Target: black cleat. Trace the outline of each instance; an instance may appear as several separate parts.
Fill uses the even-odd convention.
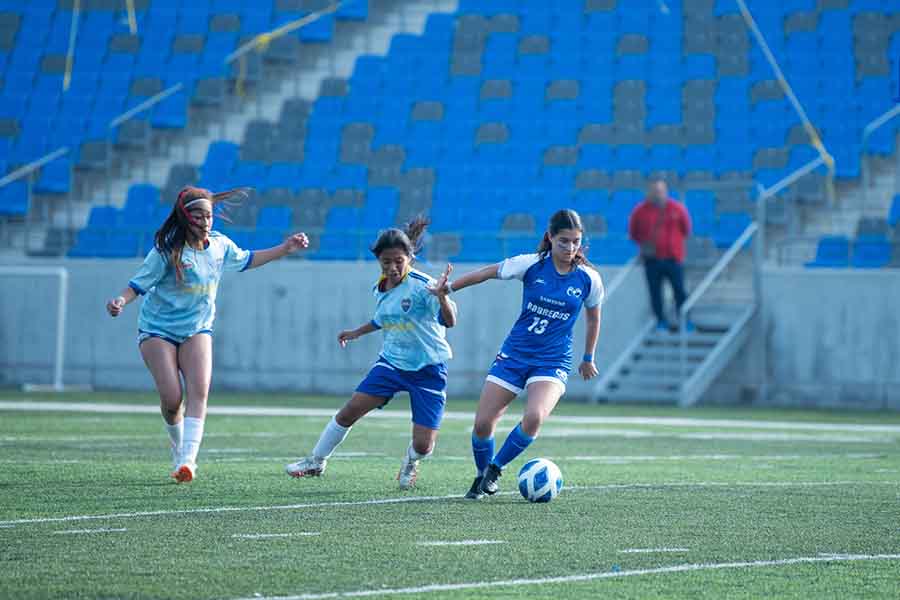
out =
[[[502,476],[502,472],[501,468],[491,463],[487,468],[481,482],[481,491],[488,495],[494,495],[499,489],[498,479]]]
[[[479,500],[484,497],[484,493],[481,490],[481,485],[483,478],[482,476],[477,476],[474,481],[472,485],[469,490],[465,495],[464,499]]]

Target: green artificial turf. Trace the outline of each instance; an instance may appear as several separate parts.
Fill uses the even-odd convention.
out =
[[[170,480],[167,443],[159,416],[73,412],[0,412],[0,598],[243,598],[365,591],[379,597],[398,597],[398,589],[449,585],[402,595],[407,598],[620,598],[896,597],[900,592],[900,558],[868,560],[876,555],[900,555],[900,430],[875,431],[713,426],[702,424],[590,423],[550,418],[541,438],[507,469],[501,481],[503,495],[477,502],[461,500],[474,475],[469,442],[471,422],[463,418],[445,420],[434,456],[422,465],[417,489],[403,493],[394,480],[411,429],[406,415],[367,419],[356,426],[322,478],[294,480],[285,475],[282,466],[309,451],[328,417],[209,416],[196,481],[180,486]],[[719,409],[673,409],[562,405],[555,416],[660,417],[886,425],[899,422],[896,415]],[[515,474],[526,458],[548,457],[561,467],[566,486],[558,499],[546,505],[531,505],[516,493]],[[338,408],[342,399],[255,395],[216,395],[216,405]],[[152,395],[103,393],[56,396],[26,396],[8,392],[0,401],[73,401],[154,405]],[[431,546],[420,543],[467,540],[503,542],[483,545]],[[800,559],[818,562],[729,566],[723,564]],[[642,571],[684,565],[707,565],[685,571],[646,573]],[[452,411],[473,411],[473,401],[451,402]],[[406,412],[407,400],[399,396],[389,408]],[[504,421],[497,447],[515,421]],[[853,560],[832,560],[826,555],[861,555]],[[678,551],[622,553],[635,549],[669,549]],[[583,575],[587,580],[539,581]],[[452,588],[457,584],[479,584],[488,587]]]

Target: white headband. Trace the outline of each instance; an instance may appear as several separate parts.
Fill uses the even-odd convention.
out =
[[[198,198],[184,204],[184,208],[186,209],[193,205],[198,203],[201,202],[208,202],[212,204],[210,200],[206,198]]]

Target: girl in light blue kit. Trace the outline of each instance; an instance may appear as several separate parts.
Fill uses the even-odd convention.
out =
[[[415,486],[419,462],[433,451],[446,401],[447,370],[445,362],[452,357],[451,349],[445,338],[446,328],[456,324],[456,307],[444,290],[451,269],[450,264],[437,282],[421,271],[411,268],[418,242],[429,222],[420,218],[408,224],[405,230],[391,229],[382,232],[372,248],[382,270],[381,278],[373,290],[376,304],[375,314],[372,320],[356,329],[341,332],[337,338],[341,346],[366,334],[381,330],[384,336],[383,348],[378,359],[350,399],[329,422],[309,456],[286,466],[286,472],[293,477],[318,476],[324,473],[328,459],[348,434],[354,423],[374,409],[384,407],[397,392],[406,391],[410,395],[413,426],[412,438],[397,476],[400,488],[405,490]]]
[[[155,235],[155,243],[141,267],[120,295],[107,302],[107,310],[112,317],[117,317],[128,303],[140,296],[146,296],[140,310],[138,326],[138,344],[143,359],[154,380],[160,396],[161,410],[171,442],[173,465],[172,477],[180,483],[192,481],[196,472],[196,460],[202,438],[212,369],[212,336],[217,288],[224,271],[242,271],[257,267],[308,247],[308,237],[302,233],[292,235],[276,247],[253,252],[241,249],[229,238],[212,230],[215,205],[246,195],[241,189],[216,194],[204,189],[188,186],[180,192],[171,213]],[[184,419],[181,414],[183,389],[186,396]]]

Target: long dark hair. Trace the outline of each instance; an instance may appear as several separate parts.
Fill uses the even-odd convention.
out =
[[[577,230],[583,234],[584,230],[580,215],[575,211],[571,209],[561,209],[553,214],[549,220],[547,228],[536,251],[541,255],[549,254],[552,249],[551,237],[555,235],[564,229],[570,229]],[[585,252],[586,246],[581,246],[578,250],[572,262],[574,266],[583,265],[593,268],[594,267],[587,258]]]
[[[406,224],[403,229],[393,228],[382,231],[370,249],[377,259],[383,251],[393,248],[400,248],[411,259],[415,259],[416,253],[422,249],[422,238],[430,221],[423,216],[419,215]]]
[[[243,188],[214,193],[209,190],[197,187],[187,186],[180,191],[169,215],[155,235],[154,239],[156,249],[165,257],[174,268],[177,282],[183,282],[184,276],[182,261],[182,255],[185,244],[191,242],[196,237],[191,228],[194,223],[186,205],[195,200],[202,199],[207,199],[211,203],[214,214],[218,205],[223,206],[236,203],[241,198],[247,196],[247,189]],[[228,218],[219,211],[218,217]]]

